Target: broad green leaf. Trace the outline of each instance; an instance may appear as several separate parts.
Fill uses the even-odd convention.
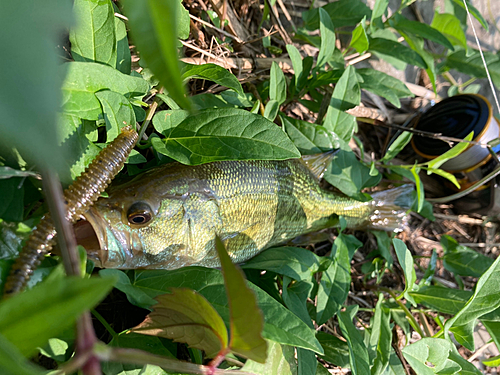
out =
[[[381,162],[386,163],[391,160],[396,156],[398,155],[401,150],[403,150],[410,141],[412,139],[413,133],[412,133],[405,131],[398,136],[394,142],[392,142],[383,158],[382,157]]]
[[[182,342],[192,347],[205,351],[209,358],[213,358],[222,350],[226,349],[228,345],[228,333],[225,325],[222,319],[215,310],[204,297],[192,290],[185,288],[172,288],[170,294],[166,294],[155,297],[158,303],[153,306],[153,310],[141,323],[130,331],[142,334],[163,337],[171,339],[178,342]]]
[[[403,270],[405,278],[405,287],[404,291],[400,294],[399,298],[402,298],[404,296],[408,299],[407,291],[411,291],[416,281],[416,275],[413,262],[413,258],[410,252],[403,241],[396,238],[392,240],[395,251],[400,265]]]
[[[368,186],[374,186],[380,181],[381,175],[371,177],[369,173],[370,169],[360,162],[346,142],[339,140],[340,150],[333,158],[324,175],[324,179],[347,195],[357,199],[366,200],[366,197],[360,193],[361,189]]]
[[[320,375],[321,372],[318,374],[318,364],[324,369],[324,367],[319,364],[314,353],[314,352],[307,350],[298,348],[297,353],[298,375]],[[329,374],[327,370],[327,375]]]
[[[443,264],[446,270],[447,270],[461,276],[466,276],[479,277],[493,264],[494,260],[472,249],[468,248],[455,252],[446,253],[443,259]]]
[[[337,236],[332,247],[332,255],[331,253],[332,263],[328,269],[323,272],[318,291],[317,298],[317,308],[316,320],[317,324],[323,324],[336,314],[340,309],[346,300],[349,290],[351,280],[350,271],[350,253],[354,253],[363,244],[351,235],[346,235],[342,233]]]
[[[433,173],[438,175],[448,180],[453,183],[456,187],[460,189],[460,185],[455,175],[452,174],[441,169],[427,168],[429,169],[426,169],[428,174],[432,174]]]
[[[207,79],[227,88],[233,89],[240,94],[243,95],[243,90],[241,85],[237,78],[230,72],[222,67],[211,63],[201,65],[185,64],[182,70],[182,79],[187,80],[191,78]]]
[[[486,73],[483,62],[478,50],[470,48],[468,52],[461,50],[448,55],[445,61],[445,66],[450,68],[477,78],[486,78]],[[496,87],[500,87],[500,56],[484,50],[483,54],[492,79]]]
[[[406,375],[406,371],[397,354],[393,351],[392,351],[390,355],[389,365],[388,366],[384,375]]]
[[[388,267],[391,268],[393,263],[393,259],[392,255],[390,251],[391,242],[391,238],[387,231],[372,230],[374,231],[369,231],[377,238],[377,247],[380,254],[387,262]]]
[[[174,109],[170,110],[160,111],[156,112],[152,120],[153,125],[156,131],[161,134],[166,135],[170,133],[170,129],[174,128],[178,125],[188,117],[190,113],[188,111],[180,109]]]
[[[409,294],[416,302],[422,304],[427,307],[441,313],[453,315],[463,308],[468,299],[472,296],[472,292],[457,289],[453,289],[435,286],[428,286],[426,287],[422,287],[417,291],[410,291]]]
[[[297,375],[297,365],[295,360],[293,347],[282,345],[269,339],[267,342],[267,360],[262,364],[249,359],[241,369],[241,371],[258,375]]]
[[[409,33],[421,38],[424,38],[442,45],[443,46],[450,50],[454,50],[453,46],[450,42],[441,32],[430,26],[424,23],[416,21],[411,21],[402,16],[398,16],[391,19],[391,24],[394,28],[400,32]]]
[[[155,297],[169,292],[168,288],[163,289],[162,291],[157,293],[152,296],[142,289],[135,286],[135,285],[123,271],[110,269],[104,269],[99,271],[99,275],[104,278],[113,278],[117,279],[115,287],[127,295],[128,300],[134,305],[138,306],[142,308],[152,310],[152,306],[158,302],[153,298]],[[171,287],[181,287],[181,285],[171,285]]]
[[[44,345],[50,338],[55,336],[74,324],[77,318],[81,313],[97,304],[110,291],[116,279],[89,278],[91,279],[67,278],[42,283],[32,289],[8,299],[0,302],[0,333],[15,345],[25,355],[32,355],[37,347]]]
[[[500,355],[498,356],[492,357],[487,359],[483,359],[481,362],[485,365],[491,367],[496,367],[500,366]]]
[[[462,367],[450,357],[451,352],[453,352],[452,343],[444,339],[432,338],[423,338],[415,343],[405,347],[402,351],[405,358],[418,375],[445,374],[454,374],[458,371],[462,370]],[[427,365],[427,363],[432,364],[432,367]]]
[[[23,177],[14,177],[6,179],[0,179],[0,218],[6,221],[11,221],[18,222],[23,220],[24,204],[24,187],[23,183],[24,179]]]
[[[489,27],[488,24],[477,8],[475,8],[471,2],[472,1],[466,0],[465,0],[467,3],[467,7],[472,16],[477,20],[486,31],[489,31]],[[464,9],[465,9],[464,0],[452,0],[454,3]]]
[[[446,13],[439,14],[436,10],[434,17],[430,26],[442,33],[453,45],[462,47],[467,49],[467,42],[465,34],[461,26],[459,19],[455,15]]]
[[[186,96],[180,72],[177,54],[177,26],[182,21],[178,16],[178,9],[182,6],[178,1],[164,0],[153,0],[143,1],[125,0],[123,4],[125,13],[129,20],[128,24],[131,29],[131,33],[141,55],[155,76],[168,91],[169,95],[183,108],[189,109],[190,103]]]
[[[357,69],[356,71],[362,78],[359,82],[361,88],[372,92],[388,100],[392,104],[398,108],[400,108],[400,103],[399,98],[410,97],[414,96],[402,81],[399,80],[378,70],[365,68],[367,69]]]
[[[371,19],[370,24],[370,28],[373,32],[376,28],[380,29],[384,29],[384,25],[383,22],[382,17],[386,13],[389,2],[389,0],[376,0],[374,5],[373,7]]]
[[[334,51],[335,47],[335,39],[336,39],[334,27],[332,20],[327,12],[323,8],[319,8],[320,27],[321,39],[321,43],[320,50],[318,55],[316,67],[315,69],[318,70],[324,66],[328,62],[332,55]]]
[[[431,160],[427,164],[429,168],[437,169],[447,161],[459,155],[466,150],[470,143],[464,142],[460,142],[452,148],[436,158]],[[472,131],[464,139],[464,141],[471,141],[475,133]]]
[[[0,259],[5,259],[17,257],[22,245],[22,241],[28,238],[31,233],[32,228],[25,223],[21,223],[7,222],[1,219],[0,220]]]
[[[369,361],[368,353],[361,334],[359,330],[355,326],[352,321],[358,310],[358,305],[351,305],[346,308],[346,310],[338,313],[338,319],[340,328],[343,336],[346,340],[349,348],[349,356],[351,371],[353,375],[359,375],[370,374]]]
[[[40,348],[40,353],[47,357],[54,359],[57,362],[63,362],[67,360],[72,354],[72,350],[68,350],[69,346],[68,342],[58,338],[51,338],[46,345],[42,348]],[[74,332],[71,341],[74,342]]]
[[[398,59],[398,58],[394,57],[389,54],[384,53],[383,49],[379,51],[371,51],[376,57],[389,63],[398,70],[405,70],[407,66],[407,63]],[[392,28],[385,28],[383,29],[378,29],[374,31],[372,30],[369,40],[372,38],[381,38],[389,40],[399,44],[398,38]]]
[[[188,10],[182,5],[182,0],[178,0],[178,5],[176,8],[176,14],[174,19],[177,23],[177,38],[184,40],[188,38],[190,33],[190,19]]]
[[[41,375],[46,373],[46,370],[36,366],[29,362],[19,351],[19,350],[0,334],[0,367],[3,375]]]
[[[316,125],[302,120],[280,115],[281,120],[286,132],[302,155],[312,155],[330,151],[339,148],[338,136],[321,125]]]
[[[296,280],[310,280],[313,274],[317,272],[320,266],[319,257],[311,251],[302,248],[290,247],[280,247],[269,249],[257,255],[242,265],[241,268],[246,269],[255,269],[271,271],[281,275],[285,275]]]
[[[354,26],[360,22],[363,17],[371,18],[371,11],[361,0],[341,0],[327,4],[322,7],[329,15],[336,29],[337,28],[348,26]],[[316,30],[320,28],[320,24],[319,9],[315,8],[303,13],[302,16],[304,20],[306,28],[311,31]]]
[[[106,125],[107,135],[107,141],[109,142],[116,138],[120,133],[122,128],[131,124],[135,129],[136,120],[134,111],[130,102],[126,97],[118,93],[107,90],[95,92],[95,95],[101,104]]]
[[[369,47],[369,43],[365,28],[366,28],[366,20],[367,19],[363,18],[353,31],[351,41],[349,46],[353,48],[360,54],[364,53]]]
[[[357,127],[355,117],[344,112],[360,104],[361,93],[354,66],[349,65],[346,69],[335,86],[325,118],[323,126],[329,130],[334,132],[343,140],[347,142],[349,141]]]
[[[327,361],[336,366],[344,368],[348,368],[350,366],[349,357],[349,348],[347,343],[332,335],[325,332],[319,331],[316,335],[324,350],[324,355],[320,357],[326,361]]]
[[[115,23],[116,47],[116,69],[125,74],[130,74],[131,70],[131,53],[129,47],[128,37],[126,27],[124,21],[123,21],[117,17],[114,17]]]
[[[226,290],[228,299],[230,318],[230,337],[229,348],[235,353],[244,357],[260,363],[265,363],[266,359],[267,344],[261,335],[263,328],[263,319],[262,314],[258,307],[255,294],[247,287],[244,275],[232,262],[221,240],[217,236],[216,241],[216,248],[220,261]]]
[[[265,107],[264,114],[263,116],[270,121],[274,121],[276,117],[278,114],[280,106],[279,102],[276,100],[273,99],[269,100]]]
[[[387,39],[379,38],[373,38],[369,40],[369,50],[393,57],[394,58],[403,62],[417,66],[421,68],[426,69],[427,65],[420,55],[416,53],[416,52],[400,43],[392,41]]]
[[[292,66],[294,71],[294,84],[291,85],[291,87],[295,88],[295,91],[300,91],[299,85],[299,81],[303,73],[303,61],[299,51],[294,45],[286,45],[287,52],[292,62]],[[295,92],[291,92],[292,97],[295,93]]]
[[[76,20],[76,27],[70,29],[71,53],[74,60],[85,62],[96,62],[108,65],[115,68],[117,61],[115,19],[113,6],[111,0],[75,0],[73,9]]]
[[[127,99],[140,98],[146,94],[149,89],[149,84],[144,79],[123,74],[117,70],[108,66],[96,63],[71,62],[64,65],[67,70],[67,74],[62,86],[62,109],[65,114],[73,115],[84,119],[93,120],[97,120],[102,111],[100,103],[95,94],[99,91],[108,90],[124,95]]]
[[[312,281],[306,281],[306,280],[294,282],[291,278],[285,276],[283,277],[282,298],[284,303],[288,308],[292,312],[311,328],[314,328],[307,307],[307,300],[313,287]]]
[[[494,310],[500,306],[500,288],[498,283],[500,270],[500,256],[492,265],[479,279],[476,285],[473,296],[469,299],[463,308],[453,317],[446,322],[445,327],[446,334],[450,331],[454,333],[456,340],[470,350],[474,350],[474,344],[473,331],[476,319]]]
[[[299,157],[300,154],[288,137],[278,126],[262,117],[243,110],[233,109],[208,109],[188,117],[169,132],[165,139],[166,155],[184,164],[195,165],[213,161],[228,160],[280,160]]]
[[[370,347],[374,348],[376,355],[371,371],[371,375],[379,375],[384,373],[389,363],[390,357],[392,337],[392,332],[390,324],[390,320],[391,316],[389,310],[383,306],[383,295],[381,294],[377,303],[374,316],[372,321],[373,321],[371,328],[370,341]]]
[[[67,170],[63,162],[66,156],[57,145],[56,113],[61,103],[60,89],[62,77],[58,75],[60,59],[57,55],[55,46],[59,43],[59,37],[70,25],[72,19],[70,2],[62,0],[51,0],[42,2],[32,1],[19,2],[0,2],[0,35],[4,36],[2,40],[2,55],[6,58],[0,59],[0,145],[6,149],[15,148],[29,164],[63,173]]]
[[[311,78],[308,83],[308,88],[311,90],[318,87],[325,86],[332,84],[336,84],[344,72],[345,69],[332,69],[334,70],[322,71],[312,77]]]
[[[247,93],[241,95],[236,92],[232,90],[225,90],[220,95],[216,95],[209,93],[205,93],[196,95],[191,97],[192,103],[195,110],[201,110],[211,108],[251,108],[253,105],[251,97],[251,94]]]
[[[277,63],[273,61],[270,72],[269,92],[269,96],[270,100],[275,100],[280,105],[285,102],[287,93],[287,89],[285,77],[283,72]]]
[[[116,287],[127,295],[132,303],[136,304],[137,299],[141,297],[142,307],[147,308],[146,297],[153,298],[161,294],[167,293],[170,287],[181,287],[195,290],[205,297],[214,307],[224,320],[227,327],[229,323],[229,311],[222,274],[219,270],[200,267],[187,267],[182,269],[170,271],[158,270],[134,270],[131,281],[122,271],[108,269],[100,271],[100,274],[110,276],[123,274],[125,281],[121,278]],[[276,341],[282,344],[306,348],[322,354],[321,346],[314,336],[314,330],[312,330],[296,316],[290,312],[267,293],[252,283],[248,283],[249,287],[255,292],[260,307],[264,315],[265,324],[262,334],[264,338]]]

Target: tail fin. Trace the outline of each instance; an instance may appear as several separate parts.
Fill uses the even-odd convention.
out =
[[[412,205],[413,199],[411,194],[414,190],[413,185],[407,184],[396,188],[378,192],[372,194],[373,200],[371,201],[373,205],[373,211],[370,217],[370,223],[368,224],[368,228],[390,231],[401,232],[407,224],[408,218],[407,211]]]

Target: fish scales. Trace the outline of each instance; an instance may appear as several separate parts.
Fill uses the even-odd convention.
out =
[[[219,236],[223,241],[232,260],[237,263],[245,261],[265,249],[291,240],[300,235],[338,225],[339,214],[345,218],[349,227],[357,227],[370,224],[377,202],[361,202],[321,189],[317,179],[300,158],[286,161],[232,161],[216,162],[195,166],[187,166],[176,163],[168,164],[142,174],[126,184],[112,187],[109,191],[109,198],[101,198],[85,216],[92,226],[99,241],[98,245],[81,243],[87,248],[90,257],[103,267],[126,268],[152,268],[173,269],[190,265],[213,267],[220,266],[215,247],[215,237]],[[150,220],[146,223],[136,224],[130,221],[134,214],[129,212],[138,204],[144,204],[151,212],[142,214]]]

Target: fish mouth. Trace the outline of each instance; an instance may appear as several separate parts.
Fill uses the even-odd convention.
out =
[[[73,225],[77,243],[86,249],[88,257],[100,268],[126,268],[127,260],[130,256],[131,243],[129,234],[118,230],[112,227],[108,221],[103,217],[99,213],[95,208],[91,207],[83,216],[84,218]]]

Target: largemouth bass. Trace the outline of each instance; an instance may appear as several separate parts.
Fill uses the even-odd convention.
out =
[[[403,187],[376,193],[370,202],[360,202],[322,189],[316,176],[301,158],[283,161],[229,161],[190,166],[173,163],[152,169],[121,185],[110,187],[107,198],[100,198],[85,215],[85,220],[78,223],[75,228],[78,242],[86,248],[90,257],[99,267],[130,269],[138,268],[159,269],[173,269],[193,265],[212,267],[220,266],[215,246],[216,235],[221,238],[233,262],[239,263],[247,260],[267,248],[284,243],[304,234],[339,225],[340,214],[346,219],[348,227],[369,227],[390,230],[401,228],[405,221],[407,209],[411,202],[410,196],[411,188]]]

